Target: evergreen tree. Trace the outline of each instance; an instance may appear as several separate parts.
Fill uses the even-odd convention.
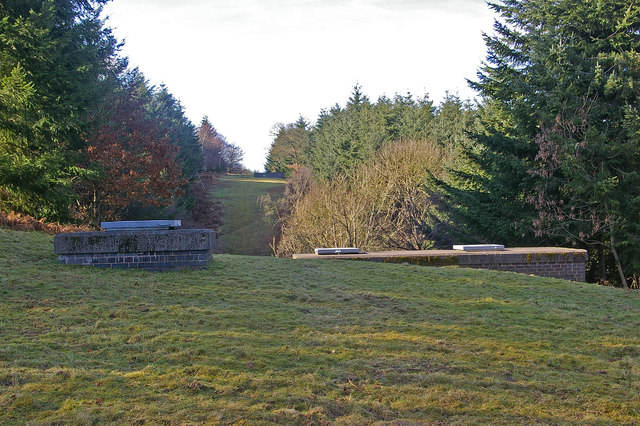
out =
[[[265,170],[273,172],[284,172],[287,177],[291,175],[294,169],[309,164],[310,142],[310,133],[308,127],[308,122],[301,116],[296,122],[285,125],[280,123],[275,126],[273,132],[274,140],[270,148],[265,165]]]
[[[616,255],[619,247],[638,248],[639,244],[631,232],[636,226],[638,195],[637,177],[639,150],[634,134],[633,117],[637,117],[640,73],[638,54],[640,47],[640,5],[630,0],[615,0],[587,2],[575,0],[504,0],[499,4],[489,4],[502,18],[495,25],[496,35],[484,37],[488,48],[488,59],[472,86],[485,98],[480,118],[482,126],[475,138],[481,149],[468,155],[477,173],[458,173],[459,180],[449,188],[458,225],[479,239],[491,239],[508,244],[534,242],[536,237],[558,238],[590,247],[594,244],[604,245]],[[627,266],[637,272],[640,268],[639,255],[629,257]]]
[[[388,130],[387,140],[393,141],[406,140],[423,140],[431,136],[435,109],[427,94],[422,98],[415,99],[409,92],[406,96],[396,94],[392,102],[383,97],[379,99],[375,107],[382,114],[386,115],[386,126]],[[389,113],[385,114],[384,109],[388,105],[389,109]]]
[[[383,96],[374,104],[363,94],[361,86],[356,85],[344,108],[337,104],[327,110],[322,110],[315,125],[311,127],[302,117],[295,123],[285,125],[277,124],[274,131],[274,141],[270,148],[266,164],[267,170],[288,171],[299,166],[309,166],[317,177],[329,179],[339,174],[343,174],[359,166],[388,143],[403,140],[423,140],[431,136],[435,108],[427,96],[415,100],[409,93],[405,96],[397,95],[392,100]]]
[[[352,93],[347,103],[347,107],[353,106],[353,107],[357,108],[361,106],[370,104],[369,98],[363,94],[362,90],[362,86],[360,84],[356,84],[353,88]]]
[[[158,90],[153,91],[153,96],[149,107],[151,115],[156,118],[165,130],[164,135],[172,145],[176,145],[179,149],[177,160],[181,166],[183,175],[187,179],[192,179],[199,170],[203,160],[202,149],[198,143],[195,127],[188,118],[185,117],[183,108],[181,104],[168,90],[163,84]]]
[[[387,129],[385,123],[385,117],[378,113],[367,97],[362,94],[360,85],[356,85],[348,102],[344,109],[337,105],[328,111],[322,111],[318,120],[311,134],[311,156],[310,163],[318,175],[323,178],[329,178],[337,173],[342,173],[365,161],[382,146],[387,137]]]
[[[0,209],[17,211],[51,219],[69,218],[69,206],[74,196],[70,184],[82,171],[75,167],[77,151],[83,147],[83,133],[87,130],[85,117],[111,89],[125,62],[116,56],[118,45],[110,30],[104,27],[99,17],[102,1],[51,0],[6,0],[0,3]]]

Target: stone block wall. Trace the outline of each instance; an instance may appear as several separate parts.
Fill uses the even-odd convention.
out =
[[[63,264],[92,266],[110,268],[137,268],[158,271],[186,268],[206,268],[212,258],[212,251],[215,247],[215,231],[206,229],[191,230],[120,231],[71,233],[59,234],[54,237],[54,250],[58,257],[58,261]]]

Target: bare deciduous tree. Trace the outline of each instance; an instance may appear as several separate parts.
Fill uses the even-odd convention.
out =
[[[348,175],[337,175],[332,181],[312,185],[305,197],[297,197],[293,203],[285,200],[295,198],[291,195],[283,199],[292,215],[286,217],[282,230],[282,237],[277,247],[277,255],[287,255],[294,252],[309,251],[315,247],[328,246],[353,246],[368,250],[395,249],[424,249],[432,244],[434,228],[431,214],[434,207],[430,200],[430,196],[424,185],[428,171],[436,175],[443,174],[444,153],[433,140],[412,140],[390,144],[384,148],[372,159]]]

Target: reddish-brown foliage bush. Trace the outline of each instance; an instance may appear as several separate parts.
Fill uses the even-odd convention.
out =
[[[222,224],[222,216],[224,212],[224,206],[222,203],[213,201],[210,196],[210,188],[213,184],[215,180],[213,173],[203,173],[200,178],[195,180],[191,185],[188,192],[193,196],[194,200],[193,208],[191,211],[191,223],[186,224],[195,227],[213,229],[218,233]]]
[[[95,230],[87,226],[68,225],[64,225],[57,223],[48,223],[43,220],[39,220],[27,215],[11,212],[8,213],[0,212],[0,227],[21,231],[38,231],[53,235],[60,233],[93,231],[91,230]]]
[[[180,196],[182,192],[181,187],[187,183],[182,177],[182,172],[176,160],[179,148],[169,142],[160,123],[146,114],[143,101],[137,98],[130,88],[106,101],[104,113],[105,118],[98,118],[101,122],[96,131],[88,140],[87,156],[89,168],[97,171],[97,175],[86,181],[79,188],[87,214],[93,223],[98,223],[102,220],[121,220],[122,211],[133,205],[152,206],[169,206],[174,196]]]

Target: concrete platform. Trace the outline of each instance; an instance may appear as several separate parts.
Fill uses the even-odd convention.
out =
[[[293,254],[293,259],[326,259],[359,260],[389,263],[405,263],[424,266],[456,266],[468,268],[499,270],[517,272],[541,276],[559,278],[582,282],[585,281],[586,262],[588,257],[586,250],[555,247],[529,247],[525,248],[505,248],[504,250],[474,251],[446,250],[364,252],[359,254],[324,255],[308,254]]]
[[[85,232],[57,234],[54,238],[54,251],[60,263],[113,268],[138,268],[152,270],[165,270],[181,268],[206,268],[212,257],[212,251],[216,246],[215,231],[207,229],[183,229],[175,230]]]

